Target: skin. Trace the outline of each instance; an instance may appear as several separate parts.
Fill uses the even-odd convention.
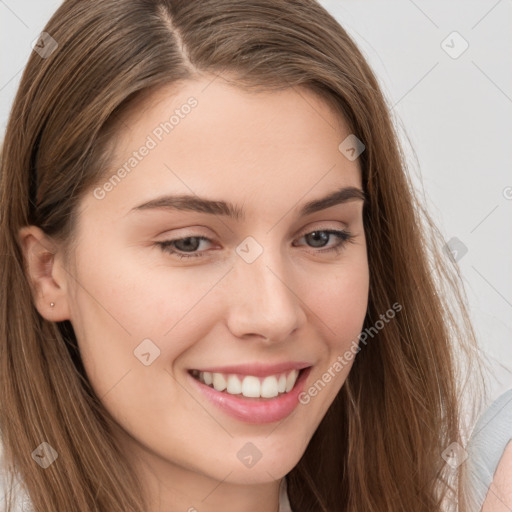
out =
[[[512,442],[509,442],[499,463],[495,472],[493,481],[491,484],[482,508],[482,512],[510,512],[512,509]]]
[[[359,160],[349,161],[337,147],[351,133],[341,118],[323,101],[307,90],[291,89],[277,92],[249,93],[210,77],[159,90],[125,120],[118,134],[110,177],[145,140],[149,133],[193,95],[199,103],[103,200],[87,194],[81,202],[77,244],[73,262],[64,262],[60,248],[34,225],[21,229],[20,236],[35,289],[34,298],[39,314],[51,321],[70,320],[75,330],[88,378],[102,402],[119,424],[119,439],[147,487],[151,502],[148,511],[249,512],[277,512],[280,480],[297,464],[318,426],[344,382],[354,361],[347,365],[306,405],[301,404],[281,422],[254,425],[232,418],[212,404],[187,381],[187,369],[253,362],[306,361],[313,365],[305,389],[320,378],[359,336],[367,309],[369,277],[362,202],[358,199],[299,218],[300,206],[344,186],[362,187]],[[137,205],[165,193],[192,193],[202,197],[233,202],[247,211],[244,222],[209,214],[162,209],[128,213]],[[204,257],[181,259],[160,249],[155,242],[201,235],[209,239],[192,248]],[[303,235],[325,229],[346,229],[355,236],[339,253],[325,251],[340,242],[334,234],[321,243]],[[134,355],[135,348],[147,337],[160,349],[160,356],[146,367]],[[263,253],[250,265],[234,250],[249,235],[261,245]],[[236,454],[249,441],[261,452],[261,459],[250,469],[240,462]]]

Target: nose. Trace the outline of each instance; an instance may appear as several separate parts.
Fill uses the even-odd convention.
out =
[[[288,339],[292,333],[303,325],[306,320],[302,299],[295,291],[294,283],[290,273],[286,267],[286,262],[279,258],[271,255],[269,250],[265,250],[253,263],[248,263],[241,258],[235,258],[235,267],[230,274],[229,291],[230,289],[229,308],[227,318],[228,326],[232,334],[240,338],[257,337],[264,338],[267,343],[276,343]]]

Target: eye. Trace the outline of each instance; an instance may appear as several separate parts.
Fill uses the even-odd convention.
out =
[[[328,241],[332,235],[336,236],[338,240],[335,244],[327,249],[324,249],[320,251],[315,251],[322,253],[334,251],[337,254],[345,247],[347,243],[353,243],[355,237],[348,230],[344,230],[321,229],[306,233],[302,238],[307,239],[314,244],[314,247],[323,246],[324,242]]]
[[[172,254],[181,259],[185,258],[202,257],[206,251],[196,252],[201,241],[211,242],[211,240],[202,236],[192,236],[183,238],[158,242],[154,245],[160,246],[161,250],[167,253]],[[333,235],[337,237],[338,241],[331,247],[313,252],[325,253],[334,251],[337,255],[348,243],[353,243],[355,237],[349,232],[345,230],[339,230],[325,229],[323,230],[317,230],[307,233],[301,237],[306,239],[314,244],[314,247],[323,247],[325,242],[328,242]]]
[[[189,237],[179,239],[168,240],[156,243],[163,251],[168,253],[173,254],[180,258],[201,257],[204,255],[199,252],[193,252],[189,254],[183,254],[179,251],[189,252],[191,250],[196,250],[201,241],[211,241],[207,238],[202,236],[193,236]],[[172,247],[178,246],[178,251]],[[183,245],[181,246],[185,248],[180,248],[179,245]]]

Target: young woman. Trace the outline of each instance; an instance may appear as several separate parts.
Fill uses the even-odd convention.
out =
[[[454,509],[471,511],[471,491],[465,463],[447,464],[463,447],[476,410],[468,407],[483,390],[475,354],[476,344],[456,263],[442,251],[443,239],[415,194],[387,105],[372,71],[346,31],[318,4],[310,0],[200,0],[65,0],[47,24],[24,72],[5,135],[1,168],[1,247],[0,422],[6,468],[20,479],[13,492],[26,492],[34,511],[124,512],[349,511],[431,512]]]

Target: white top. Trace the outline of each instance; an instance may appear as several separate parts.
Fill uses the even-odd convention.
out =
[[[475,497],[478,502],[479,510],[482,507],[500,460],[508,444],[512,439],[512,389],[509,389],[495,400],[481,415],[474,428],[466,448],[468,456],[467,460],[471,485],[475,492]]]

